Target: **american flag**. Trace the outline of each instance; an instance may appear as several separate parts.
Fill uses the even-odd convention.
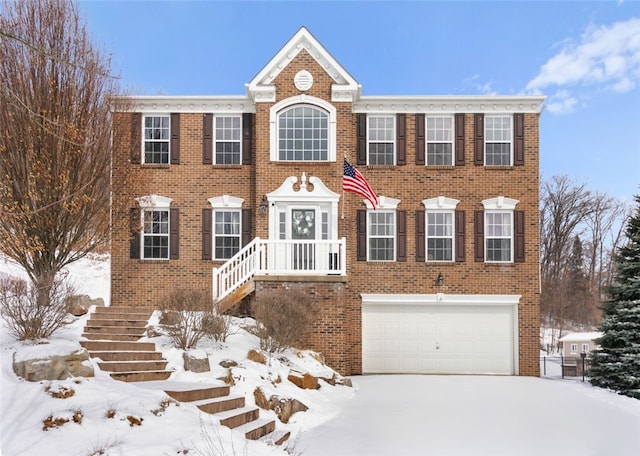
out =
[[[360,195],[370,202],[375,211],[379,203],[378,196],[360,172],[344,158],[343,185],[343,190]]]

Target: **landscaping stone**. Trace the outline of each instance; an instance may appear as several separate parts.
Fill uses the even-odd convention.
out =
[[[14,358],[13,369],[16,374],[26,380],[35,382],[45,380],[63,380],[72,377],[94,377],[94,370],[89,361],[89,354],[85,349],[81,349],[67,355],[57,355],[44,358],[35,358],[16,362]]]
[[[283,423],[287,424],[294,413],[307,411],[309,409],[306,405],[294,398],[285,398],[275,395],[274,395],[269,398],[268,399],[260,387],[259,387],[254,390],[254,398],[257,406],[266,410],[273,410],[278,418]]]
[[[288,376],[288,380],[290,381],[300,388],[305,389],[311,389],[315,390],[321,388],[318,382],[318,378],[308,373],[302,373],[294,371],[291,371]]]
[[[75,295],[69,297],[66,302],[68,306],[68,312],[75,316],[81,316],[87,314],[91,306],[94,305],[101,307],[104,307],[104,301],[102,298],[92,299],[87,295]]]
[[[267,359],[265,355],[253,349],[248,352],[247,357],[250,360],[261,364],[265,364],[267,363]]]
[[[211,370],[209,360],[207,356],[203,357],[198,357],[197,355],[187,352],[183,353],[184,366],[185,370],[197,373],[208,372]]]
[[[226,368],[235,367],[239,364],[233,360],[227,359],[220,361],[219,364],[220,366]]]

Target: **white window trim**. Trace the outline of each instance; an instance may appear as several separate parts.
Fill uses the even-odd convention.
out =
[[[513,166],[514,162],[514,122],[512,113],[504,113],[502,114],[496,113],[494,114],[489,114],[485,115],[484,122],[484,155],[483,157],[485,166]],[[508,118],[510,123],[510,131],[509,150],[510,156],[508,165],[488,165],[486,160],[487,148],[487,143],[495,144],[498,143],[506,143],[506,141],[487,141],[487,118]]]
[[[153,194],[135,198],[141,208],[140,213],[140,217],[142,229],[140,233],[140,259],[148,261],[165,261],[171,259],[171,244],[170,240],[171,232],[171,218],[169,213],[168,215],[168,230],[166,235],[167,239],[167,258],[148,258],[144,256],[144,240],[145,236],[144,229],[144,212],[157,210],[170,212],[169,211],[172,200],[171,198]]]
[[[278,135],[278,121],[279,113],[285,109],[296,105],[305,104],[314,106],[327,112],[328,114],[328,141],[327,162],[336,162],[337,136],[336,137],[337,109],[330,103],[322,99],[304,94],[288,98],[274,104],[270,109],[270,160],[279,162]],[[290,161],[293,162],[301,162],[299,161]]]
[[[424,120],[425,124],[424,126],[425,138],[425,145],[424,158],[425,166],[455,166],[455,152],[456,134],[455,115],[427,115]],[[437,118],[449,118],[451,121],[451,141],[429,141],[428,136],[428,119],[432,119]],[[451,161],[451,165],[444,165],[428,164],[428,145],[431,143],[451,143],[451,155],[450,157]]]
[[[213,115],[212,154],[213,155],[212,160],[213,164],[215,165],[219,164],[224,165],[224,163],[217,163],[217,158],[216,145],[218,141],[217,136],[216,119],[222,117],[234,117],[239,118],[240,122],[240,136],[238,141],[239,143],[239,162],[238,164],[242,165],[243,149],[243,118],[242,113],[228,113],[223,114],[215,114]],[[236,141],[220,141],[225,143],[234,142]]]
[[[570,344],[570,353],[577,353],[577,349],[578,345],[577,343],[572,343],[574,344]]]
[[[590,348],[588,343],[583,343],[582,346],[582,352],[587,353],[588,353]]]
[[[171,164],[171,113],[163,112],[157,113],[143,113],[140,127],[141,129],[141,140],[140,149],[141,153],[140,164],[156,165],[165,166]],[[167,140],[168,145],[167,158],[167,163],[146,163],[145,142],[146,144],[145,133],[145,119],[148,117],[168,117],[168,126],[169,136]]]
[[[376,262],[393,262],[397,261],[397,216],[394,220],[394,231],[393,235],[394,247],[394,258],[391,260],[371,260],[370,257],[369,243],[370,235],[370,214],[384,212],[396,214],[397,208],[401,200],[380,195],[379,198],[379,205],[374,212],[373,207],[368,200],[364,200],[367,210],[367,217],[366,221],[367,225],[367,240],[366,238],[367,261]]]
[[[216,255],[215,242],[216,238],[215,227],[215,216],[217,211],[232,211],[239,212],[239,225],[240,229],[239,238],[239,249],[242,249],[242,211],[241,209],[244,202],[244,199],[227,195],[226,194],[221,196],[209,198],[208,201],[212,208],[211,226],[212,246],[212,260],[226,260],[229,258],[218,258]]]
[[[456,221],[455,212],[457,205],[460,201],[456,199],[439,196],[439,197],[422,200],[422,202],[425,207],[425,262],[446,263],[450,263],[455,262],[456,254],[455,248],[456,240]],[[448,213],[452,214],[452,232],[451,236],[452,242],[452,253],[451,260],[430,260],[428,257],[428,241],[429,237],[428,232],[428,213]]]
[[[366,159],[367,165],[370,165],[370,147],[371,141],[369,135],[370,131],[369,126],[370,119],[373,117],[388,117],[392,118],[393,122],[393,136],[392,140],[393,148],[393,163],[390,165],[378,165],[381,166],[395,166],[397,163],[397,146],[396,142],[397,136],[397,116],[392,113],[377,113],[373,114],[368,114],[366,118],[367,125],[366,126]],[[377,165],[371,165],[374,166],[379,166]]]
[[[483,223],[484,223],[484,247],[485,263],[514,263],[514,257],[515,236],[514,227],[514,211],[516,206],[519,202],[519,200],[498,196],[498,197],[487,199],[482,201],[485,211]],[[510,215],[510,220],[511,232],[509,236],[510,242],[510,259],[502,261],[493,261],[487,260],[487,231],[487,213],[506,213]]]

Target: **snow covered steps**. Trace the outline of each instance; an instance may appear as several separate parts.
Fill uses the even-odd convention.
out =
[[[167,361],[162,358],[162,354],[156,351],[155,344],[150,342],[138,342],[140,337],[144,336],[148,320],[151,314],[151,310],[140,308],[114,307],[97,307],[86,324],[82,336],[85,340],[80,342],[83,347],[88,350],[91,357],[99,359],[97,364],[102,371],[110,372],[111,377],[117,380],[128,382],[167,380],[172,372],[166,369]]]
[[[199,388],[195,385],[172,385],[168,381],[164,391],[172,398],[181,402],[187,402],[197,406],[202,411],[213,415],[219,420],[220,424],[240,432],[248,439],[255,440],[262,438],[275,430],[275,420],[265,419],[260,419],[260,412],[257,407],[245,405],[245,397],[230,395],[230,387],[226,385],[203,387]]]

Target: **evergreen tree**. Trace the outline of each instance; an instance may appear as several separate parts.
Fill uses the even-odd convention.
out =
[[[640,399],[640,194],[635,199],[637,206],[633,216],[629,219],[625,232],[628,242],[618,250],[615,263],[617,268],[614,285],[609,290],[611,300],[603,306],[603,321],[600,328],[604,335],[596,341],[601,348],[593,352],[589,374],[591,383],[596,386],[605,387],[626,395]]]

